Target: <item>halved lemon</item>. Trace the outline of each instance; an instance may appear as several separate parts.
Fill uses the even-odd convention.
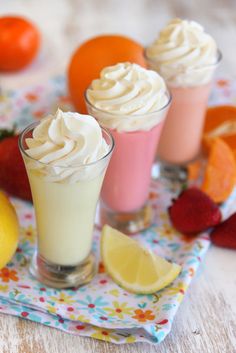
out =
[[[101,254],[103,263],[106,271],[112,278],[115,282],[128,291],[136,293],[150,294],[162,289],[168,285],[179,275],[181,268],[179,265],[167,261],[163,258],[155,254],[151,251],[141,246],[137,241],[114,229],[107,225],[105,225],[102,230],[101,245]]]

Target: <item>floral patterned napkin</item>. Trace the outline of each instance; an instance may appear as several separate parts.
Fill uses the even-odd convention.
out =
[[[62,290],[57,290],[46,287],[31,277],[28,271],[29,262],[34,250],[36,235],[34,212],[31,204],[17,199],[12,199],[18,214],[21,226],[20,243],[12,262],[0,271],[0,312],[24,318],[77,335],[87,336],[115,343],[128,343],[141,341],[155,343],[161,342],[169,332],[175,315],[187,289],[201,261],[209,246],[209,241],[207,233],[202,234],[196,238],[189,241],[171,227],[166,209],[178,189],[173,184],[170,191],[169,185],[159,181],[153,181],[150,190],[150,200],[155,216],[155,223],[151,228],[133,237],[140,242],[168,260],[176,262],[182,265],[182,271],[179,277],[168,287],[152,295],[135,295],[127,292],[114,283],[104,271],[99,255],[99,231],[95,230],[93,249],[97,259],[98,273],[91,283],[78,289]],[[44,85],[29,88],[16,92],[10,91],[0,96],[0,126],[8,126],[16,122],[20,129],[33,120],[55,110],[59,106],[65,110],[70,108],[70,103],[65,94],[65,81],[63,77],[56,77]],[[234,83],[223,80],[218,80],[212,95],[212,102],[227,103],[235,99]],[[235,201],[236,191],[223,206],[224,216],[230,215],[236,208]]]

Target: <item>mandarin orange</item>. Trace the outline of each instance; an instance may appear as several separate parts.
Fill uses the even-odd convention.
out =
[[[71,99],[75,107],[79,112],[86,113],[86,107],[84,97],[84,93],[86,89],[94,79],[98,78],[101,70],[107,66],[114,65],[120,62],[124,62],[128,61],[132,63],[136,63],[146,68],[146,65],[143,53],[144,49],[140,44],[127,37],[119,35],[104,35],[95,37],[83,43],[74,53],[70,61],[67,74],[68,78],[68,88]]]
[[[20,16],[2,16],[0,19],[0,71],[16,71],[24,68],[32,62],[38,53],[40,46],[41,36],[39,31],[35,25],[28,20]]]

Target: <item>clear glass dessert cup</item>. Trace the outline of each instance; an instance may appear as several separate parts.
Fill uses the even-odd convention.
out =
[[[54,288],[62,288],[77,287],[90,281],[93,277],[96,271],[95,260],[91,252],[93,237],[93,230],[97,203],[105,174],[114,146],[114,141],[112,136],[107,130],[102,128],[102,135],[109,147],[108,153],[98,160],[88,164],[69,167],[64,167],[59,165],[47,164],[42,163],[30,157],[27,153],[26,139],[32,137],[32,132],[38,123],[33,123],[22,132],[19,139],[19,147],[24,160],[31,188],[36,217],[37,235],[37,247],[29,268],[31,274],[42,283]],[[65,175],[76,175],[75,181],[65,178],[61,180],[58,175],[62,173]]]
[[[181,73],[181,69],[176,71],[176,78],[179,74],[178,80],[185,82],[183,86],[178,86],[170,81],[166,83],[172,95],[172,103],[167,115],[158,146],[156,163],[153,170],[158,171],[155,176],[160,175],[168,179],[176,181],[184,181],[187,177],[187,171],[186,167],[188,163],[192,162],[199,157],[201,150],[201,144],[202,134],[208,101],[212,86],[212,79],[215,71],[222,59],[222,54],[218,49],[216,61],[214,64],[203,66],[197,69],[190,69],[185,73]],[[197,85],[188,84],[188,82],[194,74],[200,77],[205,83]],[[158,72],[157,65],[154,60],[151,60],[146,56],[147,63],[149,68]]]
[[[171,102],[171,97],[168,91],[166,93],[168,100],[165,106],[154,112],[148,113],[134,117],[145,119],[153,119],[158,117],[156,125],[148,131],[120,132],[115,129],[109,129],[115,140],[115,149],[105,177],[101,193],[101,199],[99,207],[98,226],[102,227],[105,223],[128,234],[134,234],[149,227],[152,222],[153,218],[152,210],[148,200],[152,166],[155,158],[156,151],[164,121]],[[109,113],[102,110],[98,109],[88,101],[86,94],[85,95],[86,103],[89,114],[96,118],[101,125],[104,125],[101,120],[117,118],[117,114]],[[130,115],[122,115],[122,119],[131,119]]]

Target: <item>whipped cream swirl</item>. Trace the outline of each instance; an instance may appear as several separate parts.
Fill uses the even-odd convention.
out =
[[[119,63],[119,64],[105,68],[101,71],[99,79],[93,80],[91,85],[86,94],[88,110],[90,114],[94,116],[99,120],[100,124],[111,129],[115,129],[119,131],[126,131],[149,130],[164,118],[164,108],[168,105],[169,97],[165,83],[161,76],[155,72],[144,68],[136,64],[126,63]]]
[[[28,147],[25,152],[34,160],[29,160],[28,167],[31,169],[35,169],[44,175],[48,181],[61,181],[74,182],[88,177],[88,173],[94,175],[94,169],[98,168],[95,163],[92,167],[86,165],[99,160],[108,153],[109,147],[102,135],[102,131],[99,125],[95,119],[88,115],[82,115],[77,113],[65,112],[58,110],[54,116],[50,115],[42,120],[35,128],[32,134],[32,138],[27,138],[26,143]]]
[[[205,32],[203,27],[194,21],[182,20],[177,18],[168,23],[166,27],[161,31],[159,36],[153,44],[146,49],[146,54],[150,68],[155,70],[161,74],[167,82],[168,84],[176,86],[194,86],[209,83],[219,60],[219,54],[215,40],[210,35]]]

